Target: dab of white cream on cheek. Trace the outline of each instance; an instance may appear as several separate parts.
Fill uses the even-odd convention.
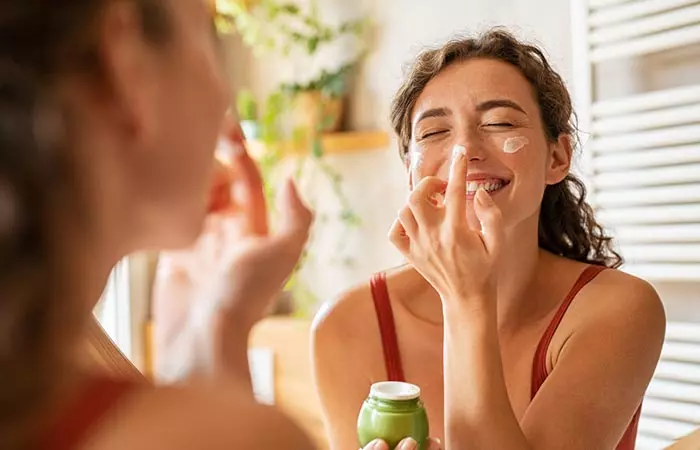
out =
[[[512,154],[518,152],[524,148],[530,141],[525,137],[519,136],[517,137],[511,137],[505,140],[504,144],[502,149],[504,153],[508,154]]]

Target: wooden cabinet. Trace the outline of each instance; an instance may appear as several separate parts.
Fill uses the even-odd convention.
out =
[[[249,347],[269,349],[273,352],[274,387],[275,405],[294,419],[312,438],[316,442],[319,449],[329,449],[325,435],[320,404],[314,384],[311,362],[310,345],[310,338],[311,320],[277,317],[266,319],[258,324],[252,333]]]

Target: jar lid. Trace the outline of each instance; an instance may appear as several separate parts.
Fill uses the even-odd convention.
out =
[[[387,381],[372,384],[370,391],[370,396],[384,400],[412,400],[420,397],[420,388],[416,385],[404,382]]]

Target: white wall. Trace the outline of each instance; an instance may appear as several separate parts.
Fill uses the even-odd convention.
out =
[[[377,27],[372,51],[363,67],[363,77],[358,87],[360,91],[355,97],[352,114],[352,123],[360,128],[386,124],[391,96],[399,84],[405,65],[423,48],[440,44],[456,34],[472,33],[496,25],[505,25],[522,37],[542,44],[551,57],[551,61],[564,77],[569,81],[571,71],[569,27],[569,0],[391,0],[375,1],[369,0],[364,3]]]

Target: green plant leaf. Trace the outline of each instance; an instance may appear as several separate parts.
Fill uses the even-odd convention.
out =
[[[311,55],[315,53],[317,48],[318,48],[319,42],[319,38],[318,36],[314,36],[310,38],[309,38],[306,45],[307,45],[307,51],[309,55]]]
[[[312,143],[312,156],[317,159],[323,157],[324,152],[322,142],[320,138],[315,138]]]
[[[243,89],[238,92],[236,98],[237,110],[240,120],[249,120],[253,121],[258,119],[257,103],[253,94],[249,89]]]

